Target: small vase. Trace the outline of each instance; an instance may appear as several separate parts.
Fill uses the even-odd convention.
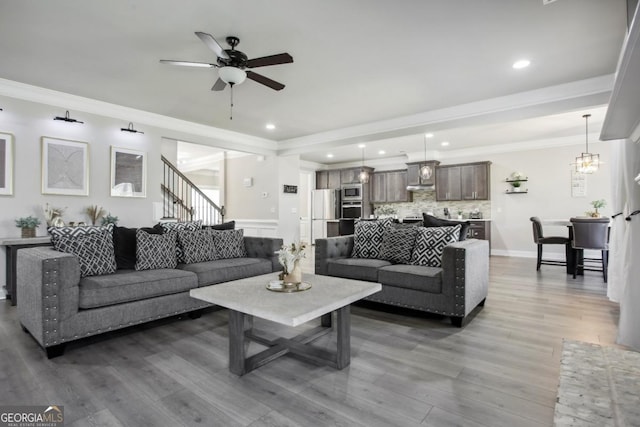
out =
[[[298,284],[302,282],[302,271],[298,260],[294,262],[294,268],[288,273],[290,274],[284,274],[283,277],[283,281],[286,285],[286,283],[291,283]]]
[[[31,238],[35,237],[36,231],[36,229],[34,228],[22,228],[21,231],[21,237],[24,238]]]

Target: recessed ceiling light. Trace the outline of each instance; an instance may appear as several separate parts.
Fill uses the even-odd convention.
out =
[[[325,156],[328,158],[332,158],[335,156],[331,153],[329,153]]]
[[[512,67],[515,69],[522,69],[527,67],[530,65],[530,61],[526,59],[522,59],[515,62]]]
[[[441,141],[441,146],[448,146],[449,144],[449,142],[447,141],[443,141],[442,143]]]
[[[381,150],[377,153],[380,155],[383,155],[387,153],[385,152],[387,151]]]
[[[434,136],[434,134],[432,133],[426,133],[425,136],[427,138],[433,138]]]
[[[271,130],[273,130],[277,127],[272,123],[268,123],[265,125],[266,129]]]
[[[358,144],[358,148],[365,148],[366,146],[366,144]]]

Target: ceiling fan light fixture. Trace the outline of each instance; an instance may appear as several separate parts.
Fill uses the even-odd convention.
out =
[[[245,71],[241,69],[234,67],[230,66],[227,66],[219,68],[219,76],[221,80],[228,84],[233,85],[237,85],[243,83],[246,79],[247,75]]]

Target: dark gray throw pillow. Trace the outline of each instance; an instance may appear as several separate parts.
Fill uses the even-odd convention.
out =
[[[178,240],[183,249],[184,259],[184,263],[189,264],[210,261],[218,259],[217,252],[214,243],[213,231],[206,229],[194,231],[182,230],[178,232]]]
[[[162,269],[167,268],[174,268],[177,266],[176,253],[176,239],[177,232],[171,231],[161,234],[150,234],[142,230],[138,229],[136,233],[137,253],[137,259],[135,267],[136,270]]]
[[[242,258],[247,256],[246,250],[244,244],[243,229],[236,230],[226,230],[222,231],[212,230],[214,238],[214,243],[218,259]]]
[[[409,264],[410,263],[414,247],[417,233],[417,227],[413,226],[406,226],[404,227],[391,227],[384,230],[382,240],[380,258],[394,263],[405,264]]]
[[[460,241],[466,240],[469,227],[471,225],[469,221],[462,222],[460,221],[454,221],[443,219],[430,215],[423,213],[423,223],[424,227],[433,227],[452,226],[461,225],[460,233],[459,238]]]
[[[234,230],[235,228],[235,220],[231,220],[233,221],[223,222],[225,223],[211,225],[203,226],[203,228],[206,228],[214,230]]]
[[[351,256],[354,258],[359,258],[380,259],[381,247],[384,231],[391,226],[392,220],[388,218],[384,219],[371,221],[356,221],[354,229],[354,245]]]
[[[98,231],[91,231],[93,232],[76,235],[64,235],[57,238],[56,249],[62,252],[71,253],[77,256],[80,266],[81,277],[109,274],[116,272],[116,264],[115,260],[112,233],[106,230]]]
[[[113,242],[117,269],[135,269],[136,259],[136,250],[137,246],[136,241],[136,236],[137,228],[131,228],[116,226],[113,229]],[[157,223],[154,227],[149,227],[139,228],[150,234],[163,234],[163,228]]]
[[[185,230],[192,231],[200,230],[202,227],[202,223],[201,219],[196,221],[184,222],[164,222],[160,223],[161,227],[163,228],[164,232]],[[179,263],[185,263],[184,258],[183,249],[179,242],[177,240],[175,248],[177,261]]]
[[[59,250],[57,246],[58,240],[63,237],[77,237],[87,235],[87,234],[98,233],[105,231],[112,233],[114,225],[111,223],[104,226],[84,226],[72,227],[68,226],[60,227],[48,227],[47,230],[51,237],[52,243],[55,249]]]

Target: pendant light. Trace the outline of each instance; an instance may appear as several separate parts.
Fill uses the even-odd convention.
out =
[[[369,173],[365,170],[364,163],[364,146],[362,146],[362,163],[361,170],[359,174],[359,179],[360,183],[364,184],[369,182]]]
[[[427,135],[425,135],[424,138],[424,159],[425,163],[420,169],[420,179],[423,180],[427,180],[431,178],[433,173],[433,169],[427,164]]]
[[[586,114],[581,117],[585,118],[586,136],[586,152],[581,153],[581,155],[576,158],[576,172],[586,174],[590,174],[597,171],[599,168],[599,155],[595,154],[589,153],[588,144],[588,120],[591,115],[590,114]]]

